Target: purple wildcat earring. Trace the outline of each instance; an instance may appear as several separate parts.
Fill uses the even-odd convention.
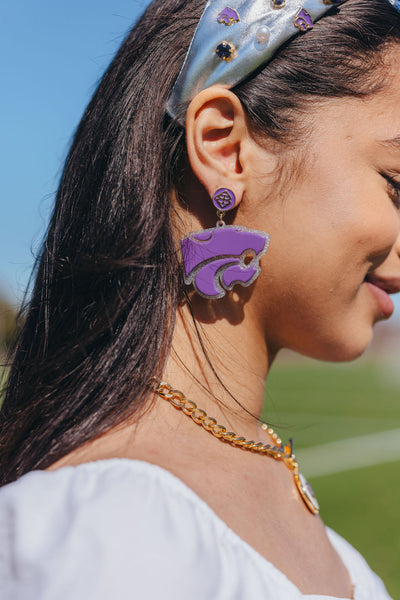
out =
[[[235,206],[236,199],[234,193],[225,187],[216,191],[213,197],[213,202],[219,218],[216,227],[191,233],[181,241],[181,245],[184,264],[186,285],[192,284],[197,292],[203,297],[209,299],[221,298],[237,284],[248,287],[256,280],[261,270],[259,263],[260,259],[268,249],[270,241],[270,236],[262,231],[252,230],[241,226],[231,225],[226,225],[223,220],[224,214]]]

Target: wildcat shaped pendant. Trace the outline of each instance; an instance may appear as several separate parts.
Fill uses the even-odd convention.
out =
[[[248,229],[242,226],[226,225],[223,220],[224,213],[235,205],[235,196],[231,190],[223,188],[214,193],[213,201],[218,211],[220,219],[216,227],[191,233],[181,241],[181,245],[185,272],[185,281],[187,285],[193,284],[195,290],[204,298],[213,299],[221,298],[237,284],[248,287],[256,280],[261,270],[259,262],[268,249],[270,241],[270,236],[264,232]]]

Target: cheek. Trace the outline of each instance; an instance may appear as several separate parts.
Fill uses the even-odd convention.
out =
[[[372,326],[377,318],[363,287],[364,277],[374,261],[383,261],[397,239],[399,225],[398,217],[387,199],[380,194],[367,194],[367,190],[359,188],[344,199],[337,196],[326,196],[324,201],[308,197],[299,210],[290,210],[290,204],[286,206],[281,219],[270,224],[271,246],[262,263],[262,272],[257,294],[259,298],[258,305],[266,337],[271,336],[276,347],[287,347],[322,360],[352,360],[363,352],[371,340]]]
[[[338,185],[314,181],[308,194],[290,200],[281,222],[278,226],[276,233],[288,247],[297,249],[298,255],[294,257],[296,263],[303,263],[300,268],[307,270],[316,270],[317,278],[321,276],[318,265],[325,267],[327,277],[329,273],[351,271],[352,267],[364,267],[369,261],[387,254],[396,242],[399,231],[399,220],[398,215],[379,180],[375,175],[369,179],[365,177],[354,179],[345,179]]]
[[[331,287],[340,273],[348,269],[352,263],[359,262],[365,253],[365,249],[374,235],[375,227],[369,228],[367,223],[360,223],[360,215],[346,203],[333,202],[303,203],[300,211],[294,211],[290,217],[287,210],[280,224],[271,231],[271,240],[270,259],[274,266],[279,265],[277,277],[286,280],[283,284],[287,285],[289,281],[301,279],[307,281],[308,286],[314,289],[322,285]]]

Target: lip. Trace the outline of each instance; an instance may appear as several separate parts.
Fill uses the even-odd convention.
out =
[[[388,294],[392,294],[400,292],[400,278],[382,278],[370,273],[365,279],[365,282],[378,305],[383,317],[388,318],[394,313],[394,303]]]
[[[365,277],[366,282],[370,283],[383,290],[388,294],[395,294],[400,292],[400,277],[380,277],[374,274],[367,274],[366,279]]]

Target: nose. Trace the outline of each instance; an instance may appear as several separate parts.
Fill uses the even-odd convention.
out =
[[[393,249],[399,258],[400,260],[400,226],[399,228],[399,232],[395,243]],[[400,213],[399,215],[399,221],[400,219]]]
[[[399,228],[398,234],[394,244],[391,249],[390,253],[385,262],[385,275],[388,275],[390,279],[394,279],[400,283],[400,226]],[[400,220],[400,211],[399,213],[399,222]]]
[[[389,256],[390,268],[391,273],[397,277],[400,282],[400,229],[395,243]],[[399,217],[400,219],[400,214]]]

